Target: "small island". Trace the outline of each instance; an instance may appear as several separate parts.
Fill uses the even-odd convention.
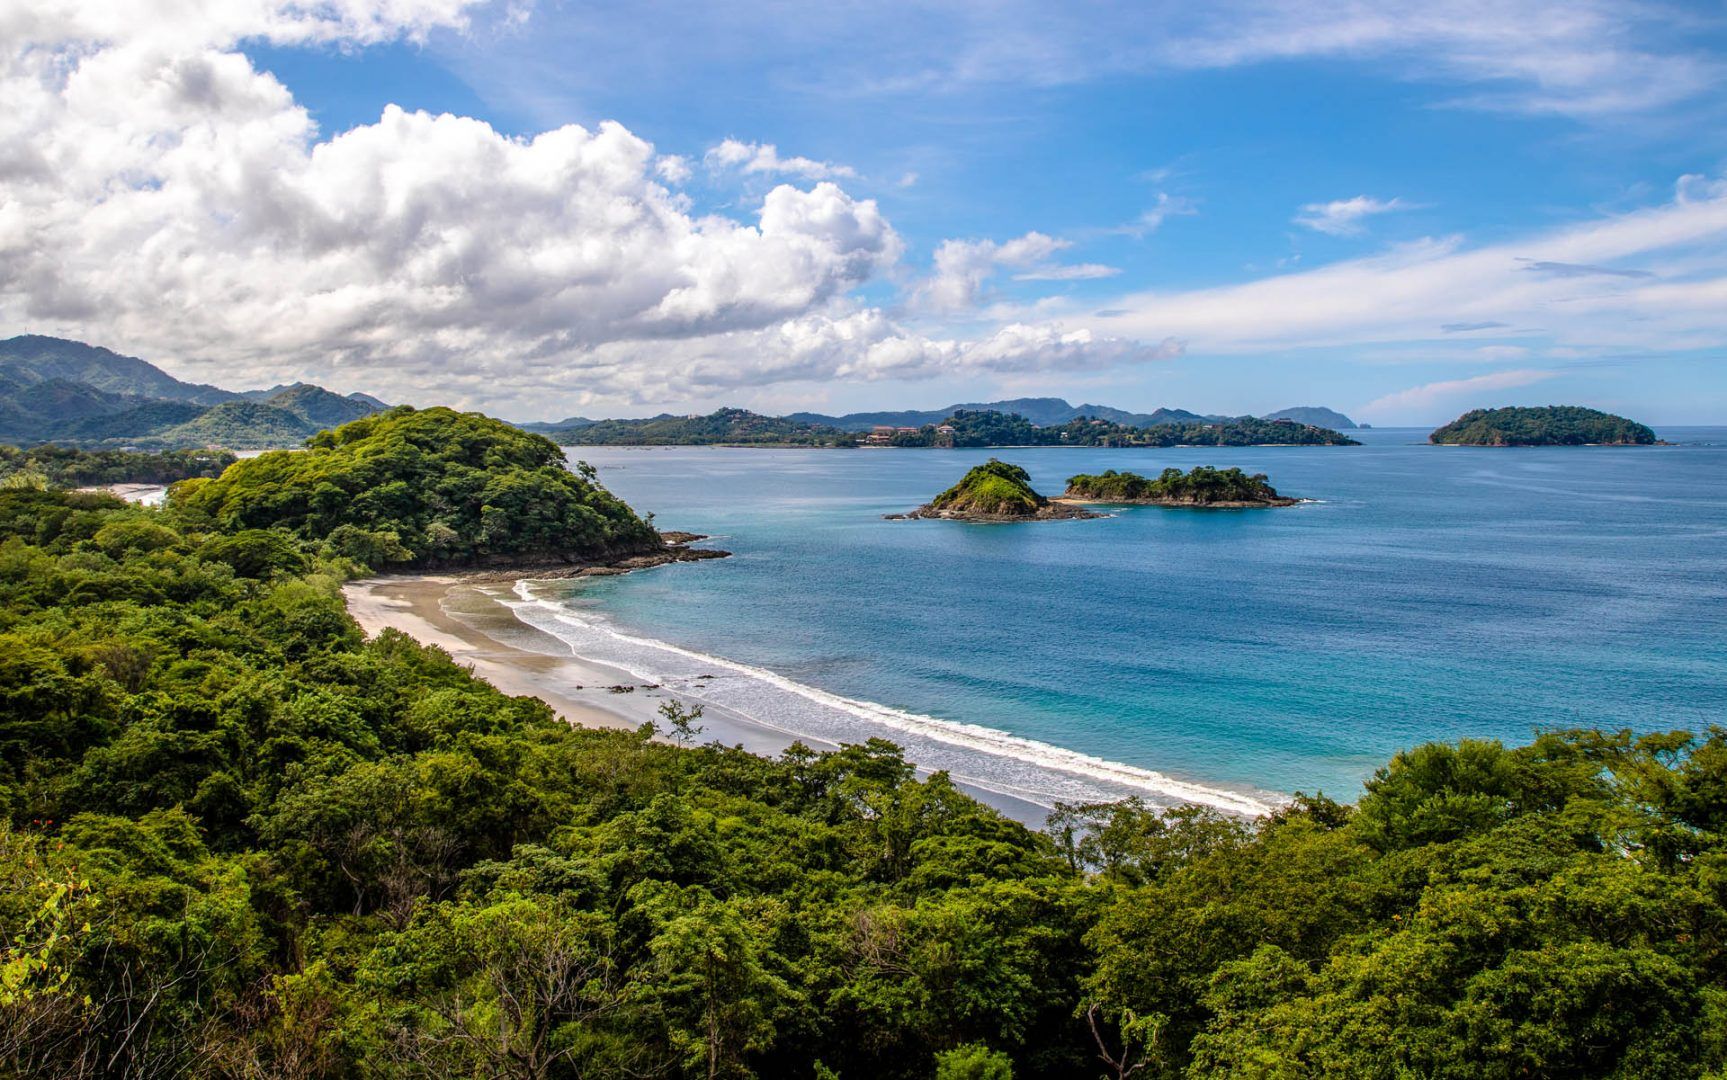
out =
[[[1431,433],[1429,439],[1432,444],[1504,447],[1609,445],[1654,445],[1659,441],[1649,427],[1623,417],[1597,410],[1575,406],[1545,406],[1473,410]]]
[[[1070,478],[1062,499],[1067,502],[1124,504],[1227,509],[1292,506],[1301,500],[1280,495],[1269,483],[1265,474],[1247,474],[1238,468],[1218,469],[1207,466],[1198,466],[1184,474],[1179,468],[1166,468],[1155,480],[1130,472],[1107,471],[1096,475],[1077,475]]]
[[[1023,468],[992,458],[988,462],[973,468],[955,485],[939,494],[929,503],[907,514],[887,516],[891,519],[934,518],[975,522],[999,522],[1087,518],[1103,516],[1073,505],[1050,500],[1031,488],[1029,475]]]

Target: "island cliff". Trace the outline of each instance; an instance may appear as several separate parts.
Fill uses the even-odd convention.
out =
[[[939,494],[929,503],[907,514],[889,516],[895,518],[936,518],[980,522],[997,522],[1096,517],[1100,515],[1072,505],[1051,501],[1031,488],[1029,475],[1024,469],[992,458],[984,464],[974,467],[955,485]]]
[[[1069,479],[1067,488],[1062,497],[1063,501],[1207,508],[1252,508],[1296,505],[1300,500],[1280,495],[1268,482],[1264,474],[1247,474],[1238,468],[1218,469],[1207,466],[1199,466],[1185,474],[1176,468],[1167,468],[1154,480],[1134,473],[1109,470],[1097,475],[1077,475]]]

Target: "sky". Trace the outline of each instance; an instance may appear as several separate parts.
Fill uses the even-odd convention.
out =
[[[1472,407],[1584,403],[1662,425],[1727,421],[1727,4],[1441,0],[1367,2],[1057,3],[981,0],[593,4],[537,0],[0,0],[0,333],[57,333],[146,358],[183,378],[239,388],[303,380],[407,403],[457,405],[520,420],[704,411],[720,406],[834,412],[1046,395],[1146,411],[1161,406],[1234,414],[1325,404],[1377,425],[1441,423]]]

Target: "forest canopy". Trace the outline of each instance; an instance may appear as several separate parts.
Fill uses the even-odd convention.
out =
[[[1647,426],[1617,415],[1578,406],[1546,406],[1473,410],[1431,433],[1430,442],[1437,444],[1491,446],[1539,446],[1605,444],[1652,444],[1657,441],[1654,432]]]
[[[651,551],[662,546],[652,526],[601,486],[588,466],[566,467],[562,449],[548,439],[476,413],[398,407],[313,435],[304,451],[276,451],[240,461],[216,479],[188,481],[174,487],[170,499],[181,512],[203,517],[224,530],[281,528],[307,540],[330,540],[356,559],[378,568],[393,565],[466,565],[530,559],[594,560]]]
[[[1132,802],[1063,807],[1035,832],[972,800],[941,773],[925,779],[886,741],[769,759],[715,744],[685,748],[636,732],[571,728],[535,699],[507,697],[434,649],[391,631],[367,641],[344,609],[338,585],[356,569],[329,541],[177,506],[145,511],[105,496],[0,489],[0,1075],[41,1076],[1040,1078],[1045,1077],[1716,1077],[1727,1064],[1727,733],[1546,732],[1521,749],[1474,740],[1412,748],[1379,768],[1354,806],[1303,795],[1258,821]]]
[[[1219,469],[1209,466],[1197,466],[1186,473],[1177,468],[1165,468],[1155,480],[1130,472],[1107,470],[1100,474],[1080,474],[1069,478],[1063,497],[1076,500],[1119,503],[1145,503],[1201,506],[1224,504],[1247,505],[1289,505],[1297,501],[1281,496],[1270,484],[1265,474],[1247,474],[1237,467]]]

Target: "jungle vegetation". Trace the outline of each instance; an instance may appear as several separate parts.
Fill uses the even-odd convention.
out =
[[[275,451],[240,461],[215,479],[192,479],[176,486],[169,497],[175,506],[226,531],[282,529],[308,541],[328,541],[350,557],[375,568],[491,564],[534,560],[596,560],[657,550],[663,545],[651,525],[600,485],[591,467],[567,468],[562,450],[549,439],[478,414],[401,406],[314,435],[304,451]]]
[[[48,443],[26,449],[0,445],[0,485],[11,486],[69,488],[125,483],[168,484],[195,477],[215,477],[237,459],[227,451],[195,450],[136,452],[113,450],[87,451]]]
[[[35,1077],[1022,1077],[1722,1077],[1727,1061],[1727,733],[1554,731],[1519,749],[1474,740],[1412,748],[1380,767],[1355,805],[1304,795],[1258,821],[1133,803],[1062,807],[1042,832],[1016,824],[957,790],[943,773],[922,780],[889,742],[764,758],[700,740],[693,709],[669,718],[677,744],[636,732],[570,728],[534,699],[506,697],[440,652],[391,631],[366,641],[342,606],[339,583],[361,569],[302,514],[259,526],[224,498],[143,510],[104,496],[0,489],[0,1074]],[[350,433],[302,457],[339,478],[342,446],[406,464],[434,451]],[[533,468],[458,414],[438,414],[498,477]],[[411,444],[431,410],[365,420]]]
[[[1437,444],[1491,446],[1536,446],[1610,444],[1652,444],[1657,441],[1654,432],[1647,426],[1617,415],[1578,406],[1546,406],[1472,410],[1430,434],[1430,442]]]
[[[1288,505],[1297,501],[1282,496],[1270,485],[1266,474],[1247,474],[1235,467],[1220,469],[1209,466],[1197,466],[1185,474],[1178,468],[1165,468],[1155,480],[1130,472],[1107,470],[1100,474],[1080,474],[1069,478],[1064,498],[1111,503],[1149,503],[1202,506],[1219,504]]]

